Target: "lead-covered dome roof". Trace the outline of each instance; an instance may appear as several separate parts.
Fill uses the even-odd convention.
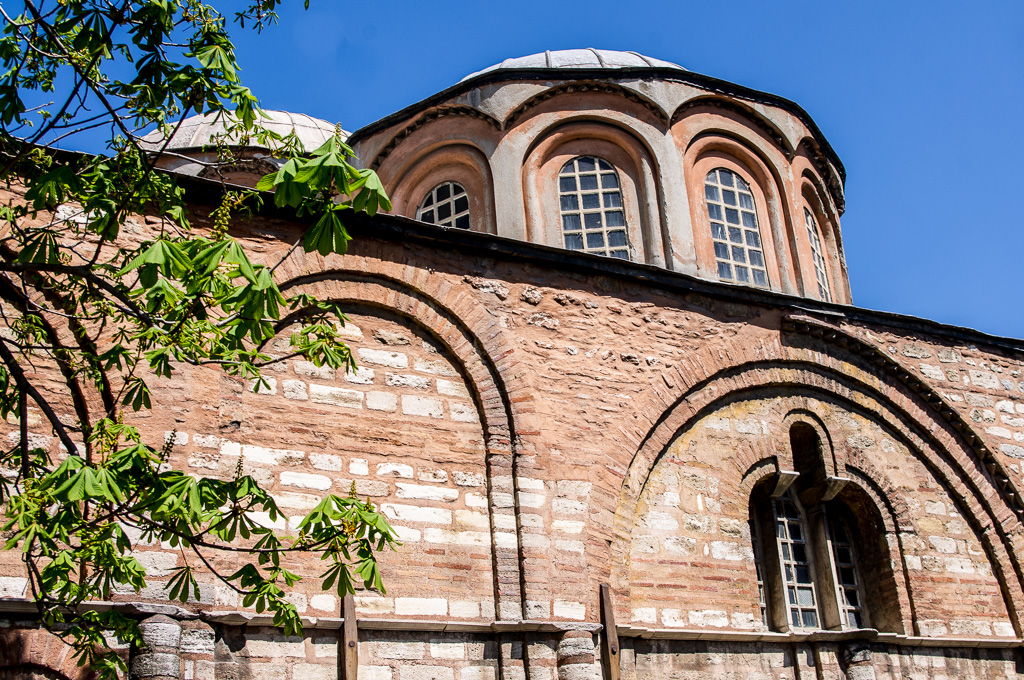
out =
[[[665,68],[686,71],[683,67],[675,63],[653,58],[631,51],[620,51],[586,48],[548,51],[526,56],[506,59],[499,63],[471,74],[462,79],[464,81],[477,76],[499,70],[526,69],[621,69],[644,68]]]
[[[335,125],[326,121],[303,114],[280,111],[264,110],[260,122],[266,128],[285,136],[293,131],[308,152],[320,147],[334,133]],[[209,113],[190,117],[184,120],[165,148],[169,151],[180,151],[201,148],[215,143],[215,137],[224,134],[230,119],[226,119],[224,114]],[[143,137],[144,144],[155,146],[159,145],[164,141],[160,131],[156,130]],[[252,148],[263,148],[254,138],[248,145]],[[347,139],[348,133],[343,131],[343,137]]]

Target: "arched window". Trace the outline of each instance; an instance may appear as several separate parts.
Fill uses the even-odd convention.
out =
[[[792,485],[772,490],[770,482],[755,488],[750,498],[751,533],[762,621],[767,628],[784,631],[796,629],[843,629],[864,628],[870,626],[859,554],[861,545],[869,552],[882,539],[873,522],[856,514],[852,508],[859,507],[864,512],[863,500],[852,484],[849,493],[843,491],[849,479],[830,476],[823,467],[821,442],[810,426],[797,422],[791,430],[794,464],[799,472],[788,478]],[[874,605],[885,599],[880,594],[887,584],[875,584]]]
[[[424,199],[417,212],[416,218],[421,221],[448,227],[454,227],[462,229],[470,229],[469,198],[463,186],[455,182],[448,181],[436,186]]]
[[[563,165],[558,177],[560,209],[564,245],[568,249],[626,259],[630,259],[626,224],[619,178],[615,170],[607,161],[591,156],[580,156]]]
[[[759,231],[753,194],[749,185],[738,174],[723,168],[719,168],[707,173],[705,180],[705,195],[718,273],[721,280],[767,287],[768,281],[762,243]]]
[[[823,253],[820,231],[812,214],[808,209],[804,207],[805,226],[806,226],[811,247],[815,273],[819,289],[819,296],[822,301],[831,302],[831,295]]]

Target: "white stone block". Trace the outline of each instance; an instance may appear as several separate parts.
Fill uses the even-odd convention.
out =
[[[179,552],[143,551],[133,551],[132,554],[141,565],[146,568],[147,573],[147,577],[159,577],[168,576],[177,566]]]
[[[430,379],[420,376],[390,373],[385,374],[385,385],[392,387],[405,389],[424,390],[429,389],[430,385]]]
[[[279,466],[283,464],[292,465],[300,464],[305,456],[305,452],[297,450],[282,450],[250,445],[242,445],[239,450],[247,463],[272,466]],[[224,454],[225,445],[222,449],[222,456]]]
[[[527,508],[539,508],[544,506],[546,501],[546,495],[544,494],[519,492],[519,498],[520,506]]]
[[[452,511],[445,509],[414,506],[388,503],[381,504],[381,510],[389,520],[395,520],[401,522],[413,522],[450,525],[452,521]]]
[[[309,384],[309,392],[311,401],[315,403],[350,408],[362,409],[363,405],[363,393],[359,391],[316,384]]]
[[[461,668],[460,675],[460,680],[495,680],[496,676],[495,668],[490,666],[469,666]],[[533,680],[534,670],[531,666],[531,680]]]
[[[753,553],[750,545],[745,545],[729,541],[711,541],[711,554],[714,559],[733,561],[753,561]]]
[[[250,657],[282,658],[291,657],[305,658],[305,647],[302,637],[267,634],[249,634],[245,640],[245,647]]]
[[[576,552],[582,554],[585,549],[584,543],[582,541],[574,540],[558,540],[555,544],[556,549],[567,552]]]
[[[381,463],[376,466],[376,475],[381,477],[386,476],[405,478],[413,478],[413,467],[407,464],[393,463]]]
[[[403,414],[408,415],[439,419],[444,417],[443,401],[435,398],[411,395],[402,395],[401,400]]]
[[[480,419],[476,408],[473,404],[456,402],[449,402],[449,406],[452,420],[459,422],[477,423]]]
[[[490,545],[490,534],[486,532],[464,531],[453,531],[432,527],[424,529],[423,533],[423,537],[426,542],[476,546],[485,546]]]
[[[504,532],[495,532],[494,537],[495,545],[500,548],[513,549],[518,548],[518,543],[516,535],[517,534]]]
[[[246,388],[248,392],[263,395],[275,395],[277,392],[277,380],[274,378],[263,376],[262,380],[253,379],[246,381]]]
[[[322,500],[319,496],[307,494],[277,491],[272,494],[272,496],[279,506],[289,508],[310,510],[316,506]]]
[[[519,477],[517,481],[520,491],[544,491],[544,481],[540,479],[525,477]]]
[[[437,379],[437,390],[440,395],[465,399],[470,399],[470,395],[469,391],[463,383],[441,379]]]
[[[361,348],[357,350],[357,355],[360,362],[384,366],[394,368],[408,368],[408,358],[406,354],[402,353],[383,350]]]
[[[450,377],[457,376],[455,369],[442,359],[434,359],[430,360],[424,359],[416,359],[414,363],[414,367],[417,371],[429,373],[437,375],[442,375]]]
[[[357,367],[356,371],[347,371],[345,375],[346,382],[357,384],[368,385],[373,384],[375,376],[374,370],[366,367]]]
[[[404,597],[395,597],[395,615],[416,616],[416,615],[433,616],[443,616],[447,614],[448,610],[448,601],[443,598],[426,598]]]
[[[554,520],[552,523],[552,530],[558,532],[569,534],[577,534],[581,533],[584,527],[584,522],[572,520]]]
[[[656,608],[650,607],[641,607],[632,609],[632,621],[636,623],[656,624],[657,620],[657,612]]]
[[[384,392],[372,391],[367,393],[366,398],[366,405],[368,409],[378,411],[393,412],[397,410],[398,397],[394,394]]]
[[[697,610],[688,612],[688,618],[690,625],[701,627],[725,627],[729,626],[729,617],[726,611],[720,610]]]
[[[464,642],[451,641],[438,638],[436,639],[431,639],[429,645],[429,650],[431,658],[446,659],[457,659],[461,660],[466,658],[466,646]]]
[[[565,600],[556,599],[553,604],[553,614],[555,618],[561,618],[575,620],[584,620],[586,612],[586,607],[584,603]]]
[[[944,371],[940,368],[936,366],[927,364],[920,364],[919,367],[923,376],[930,379],[938,381],[946,381],[946,376]]]
[[[226,441],[218,436],[195,434],[193,438],[193,442],[196,447],[207,448],[219,449]]]
[[[326,471],[342,471],[342,461],[341,457],[332,454],[316,453],[310,453],[309,456],[310,463],[314,468]]]
[[[357,673],[360,680],[393,680],[393,669],[389,666],[367,665],[359,665]]]
[[[189,436],[187,432],[175,431],[166,431],[164,434],[164,440],[165,444],[173,440],[173,446],[184,446],[188,444]]]
[[[470,492],[466,492],[464,500],[467,507],[487,507],[488,503],[486,496]]]
[[[351,460],[349,466],[349,473],[353,475],[368,475],[369,473],[367,459],[360,459],[356,458]]]
[[[336,375],[336,370],[328,366],[317,366],[312,362],[301,360],[295,360],[292,365],[294,372],[298,375],[310,377],[325,380],[334,380]]]
[[[552,511],[559,514],[582,514],[586,512],[587,508],[587,503],[575,500],[557,498],[552,501],[551,506]]]
[[[372,595],[357,596],[354,598],[357,612],[361,614],[390,614],[394,612],[394,602],[392,598],[385,597],[370,594]]]
[[[592,483],[583,481],[573,480],[559,480],[556,485],[557,491],[557,495],[561,498],[571,497],[574,498],[586,498],[589,494],[592,488]]]
[[[421,469],[418,475],[418,479],[421,481],[437,483],[447,483],[448,479],[448,475],[447,472],[441,469]]]
[[[404,543],[409,542],[418,542],[421,538],[421,533],[419,530],[399,525],[392,524],[391,526],[399,540]]]
[[[642,517],[642,523],[647,527],[656,531],[674,531],[678,530],[678,522],[675,517],[667,513],[654,511],[650,511]]]
[[[338,603],[337,599],[335,596],[327,594],[318,594],[312,596],[309,600],[309,604],[310,608],[318,610],[332,613],[337,611]]]
[[[399,669],[399,680],[454,680],[454,668],[446,666],[404,666]]]
[[[326,476],[306,473],[292,472],[282,472],[280,475],[280,480],[282,484],[302,488],[320,490],[326,490],[330,488],[332,484],[331,479]]]
[[[929,536],[928,539],[932,547],[938,552],[950,554],[953,554],[957,552],[957,541],[951,538],[938,536]]]
[[[453,470],[452,476],[457,486],[483,486],[485,482],[485,478],[482,473]]]
[[[416,660],[424,658],[426,651],[426,645],[422,642],[403,641],[399,642],[387,641],[374,641],[367,643],[373,656],[384,659]]]
[[[285,517],[278,515],[277,518],[272,520],[268,512],[258,511],[250,511],[245,514],[252,522],[262,527],[278,530],[285,530],[287,527],[287,521]]]
[[[350,321],[346,321],[343,325],[341,322],[335,322],[334,327],[336,332],[341,339],[351,342],[359,342],[363,340],[363,334],[360,328]]]
[[[476,618],[480,616],[480,603],[474,601],[464,600],[454,600],[450,602],[449,609],[450,616],[457,618]]]
[[[524,548],[541,549],[548,549],[551,543],[550,539],[546,536],[542,534],[522,534],[522,544]]]
[[[308,400],[308,393],[306,383],[298,380],[283,380],[282,385],[285,398],[293,400]]]
[[[487,514],[470,510],[456,510],[454,518],[456,525],[460,528],[469,528],[481,530],[489,530],[490,524]]]
[[[27,597],[27,592],[28,582],[27,578],[17,577],[0,577],[0,599],[15,599]]]
[[[532,528],[543,529],[545,526],[544,518],[540,515],[531,513],[522,513],[520,516],[521,525],[525,528]]]
[[[397,497],[402,498],[451,502],[458,499],[459,493],[457,489],[427,486],[399,482],[395,484],[398,488]]]

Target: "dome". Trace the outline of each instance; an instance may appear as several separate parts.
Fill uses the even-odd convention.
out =
[[[631,51],[602,50],[591,48],[541,52],[526,56],[508,59],[465,77],[463,81],[492,71],[510,69],[623,69],[646,68],[665,68],[685,71],[686,69],[674,63],[653,58]]]
[[[335,125],[326,121],[303,114],[279,111],[264,110],[265,115],[260,122],[268,129],[283,135],[293,131],[308,152],[320,147],[334,133]],[[185,119],[166,147],[170,151],[179,151],[199,148],[213,143],[216,135],[223,134],[226,126],[224,114],[213,113],[192,116]],[[143,137],[144,146],[157,149],[164,139],[158,129]],[[252,146],[257,147],[263,146],[252,140]],[[343,138],[347,138],[349,133],[343,131]]]

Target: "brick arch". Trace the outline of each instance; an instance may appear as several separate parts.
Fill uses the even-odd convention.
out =
[[[500,123],[490,115],[474,107],[462,105],[449,105],[432,109],[407,125],[390,139],[386,145],[379,151],[369,165],[370,169],[377,170],[385,160],[403,140],[430,122],[443,118],[460,116],[480,120],[496,130],[500,128]]]
[[[949,428],[926,401],[906,393],[905,385],[886,381],[869,368],[865,370],[854,357],[838,358],[836,348],[819,342],[806,346],[783,344],[781,337],[755,345],[699,352],[666,371],[638,406],[634,427],[622,429],[624,445],[630,447],[632,459],[622,483],[615,514],[610,557],[613,573],[622,572],[628,560],[629,537],[639,499],[650,473],[675,437],[723,400],[762,386],[787,386],[836,398],[866,410],[899,436],[960,503],[963,516],[974,526],[999,583],[1010,618],[1018,635],[1021,629],[1020,613],[1024,613],[1024,591],[1013,530],[1020,526],[1008,498],[1004,498],[974,451]],[[629,583],[618,583],[618,591],[628,593]]]
[[[82,668],[78,666],[71,647],[59,637],[41,628],[31,629],[8,628],[0,632],[0,680],[30,677],[42,677],[48,680],[93,680],[97,675],[87,668]]]
[[[552,87],[537,94],[521,103],[508,114],[502,124],[504,131],[512,128],[525,113],[543,102],[560,95],[567,95],[592,93],[616,95],[639,105],[648,110],[656,120],[660,122],[663,128],[667,128],[670,122],[668,114],[658,104],[634,91],[615,83],[603,81],[573,81]]]
[[[509,364],[502,362],[511,354],[502,336],[492,324],[472,325],[466,319],[483,320],[472,297],[448,289],[446,295],[431,295],[428,286],[414,287],[397,277],[384,274],[326,269],[319,272],[286,278],[279,288],[286,294],[308,293],[321,300],[348,302],[383,309],[409,319],[437,339],[458,362],[467,378],[480,414],[486,442],[486,468],[489,494],[501,491],[492,481],[497,477],[515,478],[517,448],[515,441],[517,428],[512,395],[506,387],[503,372]],[[521,546],[518,528],[518,494],[512,494],[516,500],[513,508],[505,509],[492,498],[488,504],[492,536],[492,560],[494,571],[496,618],[503,620],[521,618],[525,606]],[[495,514],[514,513],[516,530],[515,540],[510,542],[500,529]],[[345,262],[349,264],[358,258],[347,256]],[[509,571],[516,574],[515,581],[508,579]],[[367,258],[362,264],[373,262]],[[291,322],[284,320],[282,327]]]

